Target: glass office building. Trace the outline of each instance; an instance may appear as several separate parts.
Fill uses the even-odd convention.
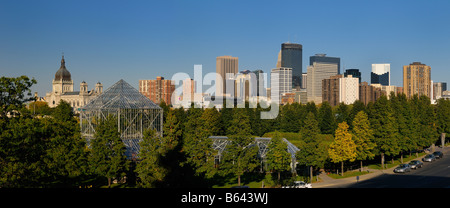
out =
[[[345,69],[344,76],[344,77],[348,77],[348,75],[352,75],[353,78],[357,78],[359,79],[359,83],[361,83],[361,71],[360,73],[359,69],[347,69],[346,71]]]
[[[314,56],[310,56],[310,64],[308,65],[312,66],[314,62],[318,63],[335,64],[337,65],[337,74],[341,74],[340,71],[340,58],[336,57],[329,57],[325,55],[327,54],[315,54]]]
[[[391,85],[390,84],[390,64],[372,64],[371,80],[371,84],[379,84],[387,86]]]
[[[283,43],[281,46],[281,59],[281,66],[279,67],[291,68],[292,70],[292,88],[296,88],[300,89],[302,85],[302,46],[301,44],[291,43]]]

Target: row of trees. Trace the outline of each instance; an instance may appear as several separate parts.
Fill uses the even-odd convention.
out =
[[[389,101],[385,96],[366,106],[358,101],[351,105],[342,104],[333,108],[326,102],[319,105],[309,103],[305,105],[295,104],[282,106],[276,119],[265,120],[259,119],[262,108],[226,108],[219,111],[214,108],[206,108],[172,109],[163,103],[161,105],[164,109],[164,134],[160,135],[152,129],[145,130],[138,161],[127,160],[124,155],[125,147],[120,139],[113,116],[108,118],[96,129],[95,138],[87,149],[86,141],[80,135],[79,122],[68,104],[64,102],[50,111],[51,116],[42,118],[33,115],[33,110],[27,110],[23,104],[30,99],[24,96],[35,82],[25,77],[0,79],[2,89],[0,127],[0,187],[43,187],[66,186],[86,186],[107,181],[110,187],[112,179],[121,179],[126,175],[128,184],[134,183],[140,187],[178,187],[211,185],[206,183],[209,179],[231,177],[236,177],[240,184],[242,174],[255,172],[262,163],[257,156],[258,147],[252,144],[252,137],[257,136],[269,135],[273,138],[266,158],[267,168],[278,175],[278,182],[282,173],[290,170],[290,155],[286,152],[287,146],[281,139],[286,134],[295,135],[301,142],[294,143],[301,149],[296,156],[297,161],[300,166],[312,167],[308,170],[323,168],[328,163],[340,163],[343,172],[344,162],[357,160],[362,161],[379,157],[383,165],[386,156],[395,157],[436,143],[439,133],[450,132],[450,101],[440,99],[436,105],[432,105],[426,96],[408,99],[403,95],[392,95]],[[217,163],[217,151],[212,148],[211,135],[226,135],[231,140],[226,149]],[[326,135],[330,140],[319,139]],[[16,116],[8,117],[13,111]]]

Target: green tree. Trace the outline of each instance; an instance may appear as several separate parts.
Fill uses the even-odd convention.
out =
[[[333,114],[332,109],[329,103],[327,102],[323,102],[320,107],[318,113],[318,117],[319,127],[321,131],[322,134],[333,134],[336,128],[336,123],[335,118]]]
[[[426,96],[420,96],[419,99],[419,108],[420,110],[418,115],[419,119],[420,127],[419,126],[420,132],[420,136],[423,138],[424,142],[427,146],[434,144],[438,139],[437,129],[436,122],[436,117],[435,112],[432,105],[431,104],[430,98]]]
[[[344,162],[347,161],[353,162],[356,158],[357,157],[356,146],[352,139],[352,136],[350,132],[348,132],[348,126],[346,122],[345,121],[343,122],[338,124],[338,128],[336,129],[335,136],[335,140],[330,144],[330,148],[328,149],[328,153],[330,158],[332,162],[337,163],[341,163],[341,174],[343,177],[344,173]]]
[[[185,154],[186,160],[180,163],[182,166],[189,165],[195,170],[195,174],[199,176],[203,176],[207,178],[212,178],[218,171],[214,164],[215,162],[215,155],[217,155],[217,151],[212,148],[213,141],[209,137],[211,136],[209,131],[201,131],[202,126],[205,119],[200,119],[203,115],[202,109],[198,108],[194,108],[193,104],[188,111],[187,121],[188,120],[185,124],[185,134],[183,146],[181,151]]]
[[[391,106],[386,96],[382,96],[372,105],[368,105],[369,118],[370,124],[373,130],[374,134],[374,140],[376,144],[376,150],[380,153],[381,159],[381,163],[383,169],[384,167],[385,155],[394,157],[396,155],[400,152],[400,148],[398,142],[398,129],[395,117],[393,115],[393,111]]]
[[[49,107],[47,103],[48,102],[42,101],[34,101],[36,102],[31,102],[28,107],[32,113],[32,114],[39,115],[51,115],[52,113],[52,108]]]
[[[23,107],[24,103],[35,100],[35,97],[25,97],[27,96],[31,96],[31,86],[37,83],[37,82],[34,78],[30,79],[26,76],[21,76],[16,78],[2,77],[0,79],[0,109],[1,107],[0,116],[2,118],[6,118],[7,113],[13,113],[14,110],[18,110]]]
[[[249,136],[253,134],[250,123],[250,119],[245,109],[241,108],[234,108],[233,111],[233,118],[230,123],[230,125],[227,131],[229,135],[247,135]]]
[[[3,124],[2,130],[0,132],[0,187],[20,188],[27,187],[43,187],[45,183],[45,172],[46,170],[45,165],[42,161],[41,158],[45,156],[47,147],[46,144],[50,136],[51,129],[49,125],[46,125],[39,119],[22,116],[12,118]]]
[[[300,147],[301,151],[297,151],[296,157],[299,164],[303,164],[310,167],[310,175],[311,181],[313,176],[312,169],[314,167],[319,167],[323,166],[324,162],[326,159],[327,153],[326,149],[322,143],[318,139],[320,131],[317,120],[312,112],[309,112],[305,120],[305,124],[301,129],[300,133],[304,142],[304,146]]]
[[[54,119],[43,119],[42,121],[48,123],[46,124],[51,130],[51,135],[46,148],[46,154],[43,160],[47,166],[47,175],[49,182],[55,185],[68,186],[77,186],[82,185],[82,181],[88,174],[88,165],[87,161],[88,157],[88,152],[86,148],[86,144],[85,139],[81,137],[80,131],[80,127],[77,121],[73,116],[72,109],[67,102],[62,101],[55,109],[55,113],[53,115]]]
[[[345,121],[349,126],[352,120],[350,116],[350,110],[348,106],[344,103],[341,103],[337,106],[335,116],[336,114],[336,123],[341,123]]]
[[[111,187],[111,178],[119,178],[125,176],[126,172],[129,167],[129,162],[125,155],[126,148],[120,137],[117,124],[117,118],[109,114],[106,119],[99,123],[95,130],[94,139],[91,141],[92,151],[90,155],[90,165],[93,169],[93,172],[100,176],[108,178],[108,187]]]
[[[139,160],[137,161],[136,168],[136,172],[139,178],[138,186],[145,188],[151,188],[156,187],[158,183],[162,182],[168,173],[168,171],[162,163],[162,155],[166,154],[167,150],[163,145],[162,139],[155,129],[146,129],[143,134],[144,134],[143,140],[140,143],[140,151],[138,156]]]
[[[352,138],[356,146],[357,158],[355,159],[360,160],[361,169],[359,170],[362,171],[363,165],[363,161],[369,159],[373,159],[375,155],[373,151],[375,147],[373,132],[370,126],[370,123],[367,115],[364,111],[360,111],[353,120],[353,128],[352,133],[353,137]]]
[[[201,116],[199,121],[201,124],[198,131],[202,132],[202,134],[204,134],[209,137],[210,136],[217,136],[221,131],[221,129],[220,124],[221,126],[220,114],[214,106],[213,108],[209,108],[205,109]]]
[[[268,166],[269,169],[278,173],[278,184],[280,181],[280,176],[281,172],[290,170],[291,156],[287,150],[287,145],[282,139],[280,133],[276,131],[273,136],[268,146],[268,151],[266,155]]]
[[[239,108],[233,108],[233,118],[231,124],[228,130],[229,135],[228,136],[230,142],[227,146],[226,150],[222,154],[222,158],[220,166],[220,170],[222,174],[232,174],[238,177],[238,184],[240,187],[241,181],[241,176],[246,172],[250,172],[254,170],[259,165],[257,155],[258,149],[256,145],[250,145],[254,142],[251,137],[251,130],[250,121],[248,116],[245,112],[245,109]]]
[[[403,161],[403,151],[409,151],[417,149],[418,147],[417,143],[419,139],[418,135],[415,132],[418,125],[418,120],[415,115],[412,114],[411,105],[407,98],[405,94],[401,94],[397,95],[395,93],[391,93],[390,98],[391,106],[392,104],[393,114],[396,119],[398,130],[399,139],[398,143],[400,147],[401,151],[401,161]]]
[[[167,116],[166,121],[163,126],[164,137],[162,142],[163,142],[162,146],[166,149],[164,152],[168,152],[173,150],[177,147],[180,142],[182,131],[180,127],[180,123],[175,115],[174,111],[170,110]]]
[[[437,130],[439,134],[444,133],[446,133],[447,137],[450,137],[450,100],[441,98],[442,99],[437,100],[436,110],[436,122]]]

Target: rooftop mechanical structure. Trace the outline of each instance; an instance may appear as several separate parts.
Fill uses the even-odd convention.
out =
[[[268,147],[272,138],[266,137],[255,137],[253,143],[249,144],[249,146],[257,145],[258,147],[258,157],[260,158],[261,162],[261,172],[267,169],[266,165],[266,156],[268,151],[269,151]],[[216,160],[219,162],[221,158],[223,152],[226,148],[226,146],[232,141],[229,141],[228,137],[224,136],[211,136],[209,137],[213,142],[212,147],[213,149],[218,151],[218,154],[216,156]],[[292,172],[295,172],[296,162],[296,152],[300,151],[300,149],[298,148],[287,140],[288,139],[283,138],[282,141],[286,143],[287,147],[286,151],[291,154],[291,168]]]
[[[109,115],[113,115],[117,119],[118,129],[120,136],[126,147],[126,154],[127,158],[131,159],[136,157],[140,147],[139,143],[143,137],[143,131],[149,128],[156,129],[158,133],[162,136],[163,132],[163,109],[154,103],[125,81],[121,79],[100,95],[81,108],[79,109],[80,115],[81,135],[87,140],[88,146],[94,137],[96,126]]]

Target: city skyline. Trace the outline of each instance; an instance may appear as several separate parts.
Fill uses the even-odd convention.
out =
[[[186,72],[193,78],[194,64],[202,64],[204,74],[216,71],[216,57],[228,55],[239,58],[239,71],[260,69],[268,74],[275,66],[281,43],[287,42],[298,43],[303,46],[303,69],[307,69],[309,57],[320,52],[341,59],[341,73],[350,68],[360,69],[363,81],[370,82],[371,63],[391,63],[391,85],[402,86],[402,66],[415,62],[420,62],[432,67],[431,79],[435,82],[449,82],[450,72],[447,61],[450,56],[449,28],[442,26],[450,16],[446,11],[450,6],[449,2],[389,1],[366,3],[351,1],[287,2],[262,2],[255,6],[253,2],[230,2],[226,4],[205,1],[185,2],[131,2],[126,4],[115,1],[78,2],[74,1],[61,2],[53,1],[38,2],[26,1],[27,6],[23,7],[23,2],[7,1],[0,8],[0,26],[4,29],[0,35],[0,76],[14,77],[25,75],[35,78],[38,82],[31,90],[43,96],[52,89],[51,82],[59,66],[61,54],[65,53],[66,65],[76,86],[84,80],[90,85],[89,91],[99,81],[107,88],[119,80],[124,79],[137,89],[140,79],[151,79],[160,76],[170,79],[175,72]],[[278,10],[285,12],[285,16],[268,15]],[[420,10],[424,15],[411,15]],[[306,8],[298,13],[296,8]],[[406,32],[414,28],[414,33]],[[313,10],[319,6],[321,10]]]

